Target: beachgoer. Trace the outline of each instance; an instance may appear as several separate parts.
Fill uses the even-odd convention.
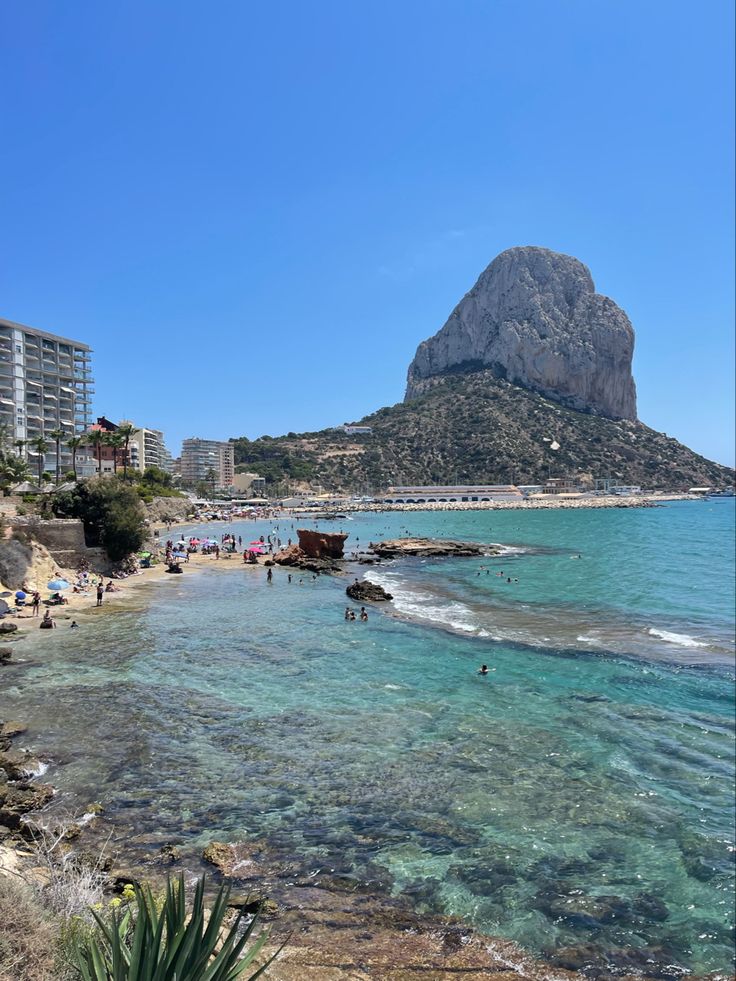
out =
[[[32,598],[32,602],[33,616],[36,617],[39,615],[39,611],[41,599],[40,591],[34,591]]]
[[[291,583],[292,581],[292,575],[289,573],[287,577],[288,581],[288,583]]]
[[[71,621],[73,622],[70,625],[70,629],[74,629],[78,628],[79,624],[75,621]]]
[[[354,621],[356,620],[356,616],[354,611],[351,610],[350,613],[350,618],[349,616],[350,621]]]
[[[39,625],[39,629],[51,629],[56,627],[56,623],[51,616],[49,611],[47,610],[44,615],[44,616]]]
[[[351,611],[349,607],[346,607],[345,611],[344,618],[347,622],[350,618],[350,615]]]
[[[366,610],[364,606],[362,608],[361,606],[360,616],[360,620],[364,622],[368,621],[368,615]]]
[[[101,607],[103,603],[104,590],[101,583],[97,585],[96,596],[97,600],[96,605],[97,607]]]
[[[482,664],[480,669],[477,673],[481,675],[486,675],[489,673],[488,668],[486,664]]]
[[[267,582],[271,583],[273,579],[272,569],[268,567],[267,574]]]

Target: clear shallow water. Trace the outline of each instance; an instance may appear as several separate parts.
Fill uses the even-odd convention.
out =
[[[142,850],[173,840],[196,848],[211,838],[265,838],[275,854],[380,890],[408,895],[419,910],[457,914],[487,932],[510,937],[537,953],[579,943],[652,949],[658,958],[700,971],[729,968],[732,946],[734,752],[733,735],[733,503],[714,501],[647,510],[362,515],[342,523],[353,545],[405,532],[505,543],[514,550],[497,559],[389,563],[360,569],[389,583],[398,600],[393,609],[372,610],[368,624],[343,622],[345,578],[286,581],[286,570],[276,570],[270,587],[262,570],[224,568],[175,578],[140,592],[139,608],[22,641],[30,665],[4,672],[0,714],[31,720],[28,743],[50,752],[55,762],[47,776],[60,790],[60,807],[100,799]],[[248,540],[271,525],[233,526]],[[482,660],[493,668],[488,679],[474,673]]]

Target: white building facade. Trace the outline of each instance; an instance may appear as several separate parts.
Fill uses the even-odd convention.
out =
[[[230,488],[233,484],[235,471],[234,464],[234,448],[232,442],[209,440],[198,438],[191,438],[183,441],[181,460],[181,479],[185,485],[194,485],[203,481],[209,481],[211,472],[215,474],[215,486],[219,488]]]
[[[0,318],[0,420],[7,428],[7,441],[35,467],[38,461],[32,445],[32,440],[42,437],[50,444],[44,458],[43,469],[53,471],[56,467],[56,446],[49,434],[56,429],[65,433],[60,445],[60,465],[63,473],[72,468],[72,451],[65,445],[68,438],[83,434],[92,422],[91,405],[94,392],[91,368],[91,349],[84,343],[11,321]],[[89,447],[77,450],[77,466],[80,473],[93,457]]]

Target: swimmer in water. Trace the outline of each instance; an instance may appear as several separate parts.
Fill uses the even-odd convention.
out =
[[[480,670],[479,668],[478,674],[482,675],[484,676],[488,674],[489,672],[488,668],[486,664],[482,664]]]

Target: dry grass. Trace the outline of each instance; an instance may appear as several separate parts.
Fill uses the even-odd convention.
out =
[[[0,876],[0,981],[57,981],[59,976],[55,968],[55,960],[58,941],[58,925],[49,916],[30,887],[16,876]]]

